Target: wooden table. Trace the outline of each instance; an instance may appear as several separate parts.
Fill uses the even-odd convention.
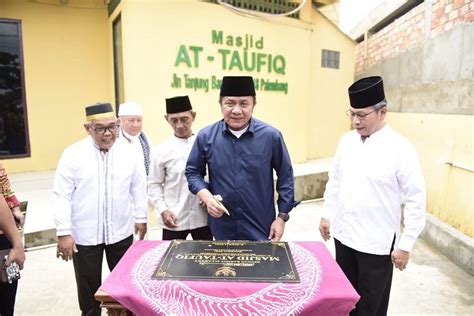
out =
[[[101,303],[100,305],[101,307],[106,309],[107,311],[107,315],[116,316],[129,316],[134,315],[124,307],[113,298],[106,292],[100,289],[95,293],[95,299]]]

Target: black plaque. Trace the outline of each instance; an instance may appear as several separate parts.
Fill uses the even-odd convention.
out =
[[[220,241],[192,241],[176,240],[171,242],[153,276],[157,279],[176,279],[183,280],[234,281],[261,282],[299,283],[299,278],[288,243],[284,242]]]

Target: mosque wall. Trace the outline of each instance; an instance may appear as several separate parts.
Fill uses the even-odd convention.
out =
[[[136,100],[145,106],[145,128],[155,142],[162,140],[171,132],[163,118],[166,98],[179,95],[188,95],[198,115],[195,125],[195,131],[220,119],[221,115],[218,100],[220,81],[223,75],[250,75],[254,77],[257,91],[257,103],[253,115],[267,122],[282,131],[294,163],[333,155],[338,138],[350,127],[343,111],[347,108],[346,89],[353,79],[354,43],[308,4],[302,11],[300,19],[282,18],[258,18],[240,15],[213,3],[193,1],[151,1],[130,0],[121,2],[111,20],[120,16],[123,27],[123,61],[125,100]],[[340,68],[334,69],[321,67],[321,49],[340,51]]]
[[[9,173],[48,170],[55,169],[58,160],[64,148],[87,135],[83,127],[85,120],[84,107],[95,102],[110,100],[113,94],[109,84],[112,79],[108,66],[110,59],[110,47],[108,36],[107,12],[105,7],[84,7],[80,0],[73,0],[62,6],[58,2],[46,1],[38,2],[19,0],[0,0],[0,18],[17,20],[21,21],[26,103],[31,157],[2,160]]]
[[[110,15],[103,1],[93,0],[69,0],[65,2],[52,0],[25,1],[0,0],[0,18],[17,19],[22,23],[26,97],[31,157],[4,160],[5,166],[10,173],[48,170],[54,169],[64,148],[87,135],[83,127],[85,106],[100,101],[118,102],[134,100],[144,106],[144,128],[153,144],[157,144],[170,134],[171,130],[163,118],[166,98],[179,95],[189,95],[197,116],[195,131],[222,118],[218,101],[220,79],[225,75],[250,75],[254,77],[257,90],[257,103],[253,115],[281,130],[294,163],[333,155],[339,138],[350,127],[344,113],[348,105],[346,90],[354,78],[354,43],[311,6],[311,1],[301,10],[300,19],[286,18],[257,18],[234,13],[217,4],[205,1],[122,0]],[[114,76],[113,24],[119,17],[121,24],[122,75],[123,80],[118,100],[115,95]],[[340,57],[338,68],[323,68],[321,62],[323,49],[338,52]]]

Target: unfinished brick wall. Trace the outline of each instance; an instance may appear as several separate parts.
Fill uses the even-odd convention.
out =
[[[367,44],[364,40],[356,46],[356,52],[355,69],[356,75],[362,72],[368,68],[378,63],[396,56],[402,52],[421,44],[425,36],[425,32],[430,32],[429,37],[434,37],[444,32],[449,31],[455,24],[465,23],[474,21],[474,0],[432,0],[431,7],[431,18],[426,12],[426,8],[427,4],[423,2],[376,33],[368,35]],[[431,19],[428,24],[425,19]]]

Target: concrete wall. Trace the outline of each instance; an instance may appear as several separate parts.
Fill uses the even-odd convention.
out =
[[[474,245],[471,238],[470,238],[428,213],[427,222],[427,226],[422,234],[422,238],[432,245],[436,245],[437,249],[470,274],[474,276],[474,259],[473,255],[474,251]]]
[[[413,142],[418,150],[426,180],[428,192],[427,209],[435,216],[470,237],[474,237],[473,217],[474,207],[472,196],[474,189],[474,157],[473,153],[474,117],[474,32],[474,2],[465,0],[451,1],[433,0],[422,3],[358,45],[356,49],[356,77],[371,75],[380,75],[384,77],[390,113],[387,118],[389,123]]]
[[[381,61],[357,73],[357,77],[375,74],[383,75],[388,100],[391,104],[391,111],[441,114],[474,115],[473,101],[474,83],[473,79],[474,73],[474,22],[455,24],[450,30],[431,38],[401,52],[395,56]],[[359,47],[365,45],[361,43]]]

